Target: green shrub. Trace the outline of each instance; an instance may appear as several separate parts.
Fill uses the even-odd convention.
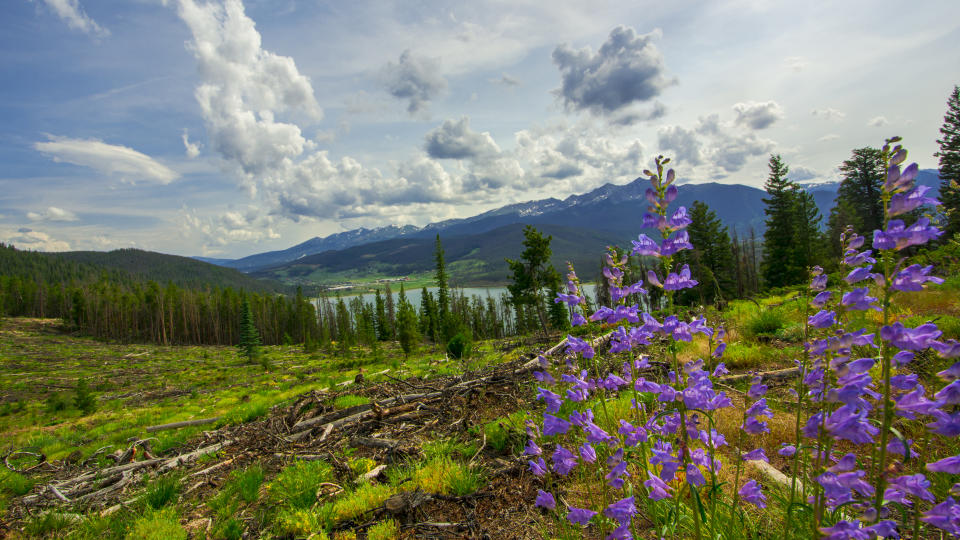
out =
[[[389,519],[378,523],[370,527],[367,532],[367,536],[368,540],[392,540],[398,538],[400,533],[399,525],[396,521]]]
[[[57,535],[69,528],[82,519],[76,514],[68,514],[52,510],[32,516],[25,524],[24,530],[29,536],[44,537],[49,537]]]
[[[7,493],[17,497],[22,496],[30,492],[36,482],[35,480],[15,472],[3,471],[3,476],[0,476],[0,493]]]
[[[74,400],[74,406],[85,415],[89,415],[96,410],[96,400],[87,383],[84,378],[80,378],[77,383]]]
[[[472,339],[467,332],[459,332],[453,336],[447,344],[446,349],[447,353],[452,357],[458,359],[469,357],[472,351]]]
[[[334,399],[333,404],[335,408],[344,409],[360,405],[364,405],[370,403],[370,398],[356,395],[347,394],[345,395],[341,395]]]

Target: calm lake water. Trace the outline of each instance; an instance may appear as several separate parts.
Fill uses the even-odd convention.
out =
[[[504,294],[509,294],[506,287],[466,287],[457,289],[459,295],[461,291],[465,297],[479,296],[485,303],[488,295],[497,300]],[[422,287],[410,290],[405,290],[408,301],[419,310],[422,294]],[[583,289],[592,301],[595,294],[595,284],[584,284]],[[365,303],[375,304],[375,293],[364,293],[359,295]],[[391,284],[391,288],[395,305],[398,301],[399,283],[395,284]],[[428,287],[427,289],[436,298],[437,291],[437,287]],[[345,301],[357,295],[347,293],[343,296]],[[330,299],[336,299],[336,294],[330,294]]]

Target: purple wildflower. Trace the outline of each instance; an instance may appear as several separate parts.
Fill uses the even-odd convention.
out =
[[[811,305],[818,308],[822,308],[829,301],[833,295],[833,292],[829,291],[822,291],[815,296],[811,302]]]
[[[585,443],[579,447],[579,453],[583,461],[587,463],[593,463],[596,461],[597,457],[595,449],[588,443]]]
[[[873,535],[867,530],[861,529],[859,520],[848,521],[840,520],[832,527],[823,527],[818,530],[824,535],[823,540],[867,540]]]
[[[881,327],[881,338],[889,342],[896,348],[918,351],[931,346],[931,342],[937,338],[942,334],[933,323],[924,324],[914,329],[905,328],[901,322],[897,322],[892,325]]]
[[[681,268],[679,274],[675,273],[670,273],[664,281],[662,287],[666,290],[679,290],[693,287],[697,285],[698,281],[691,279],[691,272],[688,265],[684,264]]]
[[[742,455],[742,459],[745,461],[763,461],[769,463],[769,459],[767,457],[763,448],[758,448],[753,450]]]
[[[812,290],[818,291],[822,291],[827,287],[828,276],[825,274],[817,274],[813,279],[810,286]]]
[[[960,436],[960,412],[949,414],[939,410],[932,411],[935,421],[925,425],[933,432],[948,437],[955,437]]]
[[[637,240],[632,241],[633,246],[632,255],[651,256],[660,256],[660,248],[657,243],[645,234],[640,234]]]
[[[912,475],[903,475],[889,482],[889,486],[929,502],[933,502],[935,498],[929,490],[931,483],[923,474],[916,474]]]
[[[953,405],[960,404],[960,380],[956,380],[943,388],[933,396],[938,400],[948,405]]]
[[[841,301],[841,304],[851,310],[864,310],[871,309],[879,311],[882,309],[872,303],[877,301],[877,297],[868,296],[870,290],[866,287],[854,289],[844,294]]]
[[[821,310],[820,312],[808,318],[808,324],[815,328],[827,328],[835,324],[835,312],[833,311]]]
[[[544,400],[546,404],[546,411],[552,413],[558,412],[562,403],[562,398],[557,394],[548,390],[538,387],[539,392],[536,398],[538,400]]]
[[[744,484],[738,492],[741,498],[745,501],[755,505],[759,508],[765,508],[765,502],[766,498],[762,492],[759,484],[755,480],[751,480]]]
[[[568,521],[572,524],[578,524],[585,527],[589,522],[597,513],[588,509],[569,506],[569,510],[567,516]]]
[[[571,325],[575,327],[580,326],[587,324],[587,320],[578,312],[574,312],[571,317]]]
[[[921,520],[945,531],[955,536],[960,536],[960,505],[949,495],[945,501],[935,506],[924,515]]]
[[[537,456],[542,455],[542,449],[535,443],[533,439],[529,439],[524,449],[524,455],[533,456]]]
[[[946,458],[926,465],[927,470],[934,472],[939,472],[953,474],[960,474],[960,455]]]
[[[542,477],[547,473],[547,467],[542,457],[536,460],[532,460],[528,462],[530,466],[531,473],[535,475],[533,476]]]
[[[538,490],[538,494],[536,498],[535,505],[542,507],[549,510],[554,510],[556,507],[556,503],[554,497],[551,493],[542,490]]]
[[[777,452],[780,456],[787,457],[792,457],[796,452],[796,448],[794,445],[784,444]]]
[[[577,464],[577,459],[575,455],[560,445],[558,445],[552,457],[553,465],[553,470],[562,476],[564,476],[570,472]]]
[[[671,497],[670,493],[671,489],[665,482],[658,477],[648,472],[649,479],[643,483],[650,491],[649,498],[655,501]]]
[[[925,283],[930,282],[936,284],[943,283],[944,280],[938,277],[929,275],[933,268],[931,264],[924,267],[918,264],[913,264],[900,271],[893,277],[893,281],[891,286],[894,290],[913,292],[923,290]]]
[[[960,342],[954,339],[949,339],[944,342],[936,341],[931,341],[930,346],[936,350],[939,355],[944,358],[954,358],[960,356]],[[956,364],[946,372],[951,372],[960,373],[960,368]],[[960,374],[959,374],[953,377],[960,377]]]
[[[544,435],[548,436],[565,434],[568,430],[570,426],[570,423],[563,419],[549,414],[544,414]]]
[[[603,514],[621,523],[628,523],[632,517],[636,512],[635,501],[633,496],[631,496],[612,503],[604,510]]]
[[[928,186],[921,185],[915,187],[910,191],[903,193],[897,193],[892,196],[888,212],[889,216],[894,216],[909,212],[923,205],[938,205],[940,201],[931,197],[926,197],[926,193],[932,189]]]

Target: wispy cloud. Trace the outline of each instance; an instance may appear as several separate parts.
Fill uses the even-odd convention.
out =
[[[96,139],[77,139],[65,137],[51,136],[48,142],[38,142],[33,145],[35,149],[52,157],[54,161],[71,163],[77,165],[91,168],[105,174],[117,177],[126,181],[147,180],[167,184],[180,177],[177,173],[147,155],[125,146],[108,144]]]
[[[110,35],[109,31],[100,25],[86,14],[78,0],[43,0],[46,5],[62,20],[72,29],[77,30],[96,37],[105,37]]]
[[[39,212],[29,212],[25,215],[29,220],[34,221],[63,222],[71,222],[78,221],[79,218],[71,211],[56,207],[51,206],[46,209]]]

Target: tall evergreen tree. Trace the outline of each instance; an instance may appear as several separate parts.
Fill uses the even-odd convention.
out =
[[[257,360],[260,354],[259,347],[261,343],[259,334],[256,327],[253,319],[252,310],[248,299],[244,296],[242,304],[240,323],[240,340],[238,344],[241,355],[245,357],[248,361],[253,362]]]
[[[450,305],[451,305],[448,284],[448,275],[446,271],[445,254],[440,238],[439,234],[436,235],[434,256],[435,262],[435,281],[437,288],[437,313],[438,327],[440,334],[440,338],[445,341],[449,339],[455,331]]]
[[[386,309],[389,340],[396,340],[396,316],[394,303],[390,283],[386,283],[385,288],[385,305]]]
[[[793,190],[794,208],[794,231],[791,257],[793,266],[797,273],[796,277],[805,282],[809,278],[807,274],[809,269],[821,262],[823,255],[824,236],[820,228],[822,217],[812,194],[796,185]]]
[[[697,301],[701,303],[715,303],[730,299],[736,295],[736,282],[734,258],[728,230],[710,208],[704,203],[695,200],[690,211],[691,223],[687,229],[693,249],[678,253],[678,264],[689,264],[695,276],[699,276],[699,286],[683,292],[677,300],[682,303]]]
[[[960,232],[960,86],[955,86],[948,100],[946,113],[942,127],[940,128],[941,138],[937,140],[940,150],[934,155],[939,158],[939,173],[941,180],[939,199],[942,205],[945,216],[944,239],[949,239]]]
[[[400,344],[405,356],[409,356],[411,352],[415,351],[419,338],[417,315],[415,310],[406,297],[402,282],[398,298],[397,331]]]
[[[550,262],[552,252],[550,248],[552,236],[543,236],[541,232],[531,226],[527,225],[524,229],[523,251],[519,260],[505,259],[512,273],[512,283],[507,286],[515,306],[526,306],[530,308],[536,313],[542,330],[546,332],[548,328],[548,321],[544,305],[543,289],[548,288],[553,284],[558,283],[560,279],[559,275]]]
[[[769,162],[769,175],[764,187],[769,197],[762,200],[766,204],[765,213],[767,217],[763,241],[763,254],[761,268],[764,283],[766,287],[780,287],[798,282],[797,272],[792,263],[793,240],[794,242],[795,197],[794,184],[787,179],[789,168],[782,160],[781,155],[772,155]]]
[[[872,231],[883,228],[883,209],[880,195],[885,172],[883,157],[879,149],[866,147],[853,150],[851,158],[844,161],[839,169],[843,176],[828,222],[830,248],[835,260],[840,254],[839,236],[850,225],[858,233],[865,236],[867,245],[872,242]]]

